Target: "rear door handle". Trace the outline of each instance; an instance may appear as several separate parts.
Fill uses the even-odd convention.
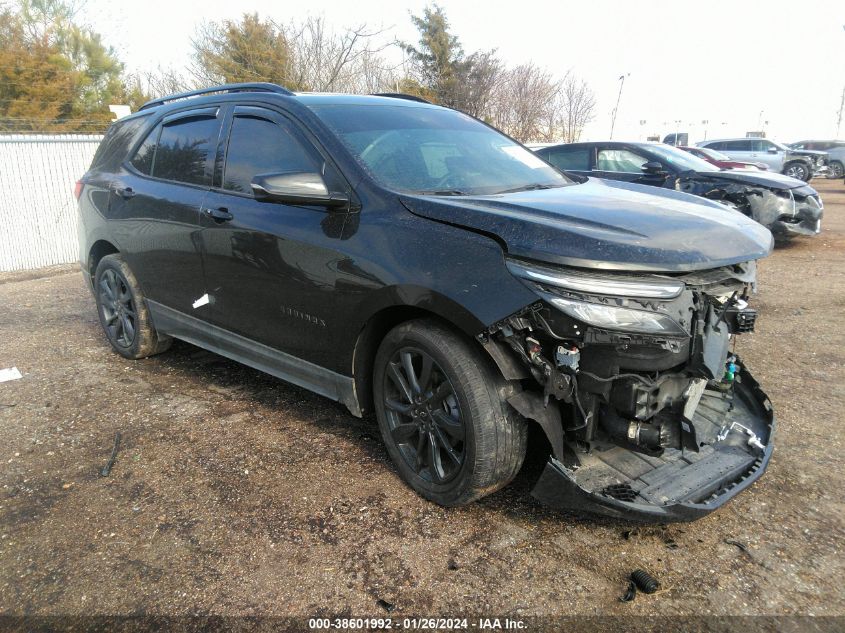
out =
[[[205,214],[212,218],[218,222],[224,222],[232,220],[234,216],[225,207],[215,208],[205,208]]]
[[[113,190],[117,195],[125,199],[128,199],[135,196],[136,192],[130,187],[125,187],[115,186]]]

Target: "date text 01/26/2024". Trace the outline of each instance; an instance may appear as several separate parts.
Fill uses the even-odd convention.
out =
[[[476,619],[460,618],[405,618],[401,619],[383,618],[311,618],[308,623],[310,630],[330,630],[334,629],[345,630],[388,630],[392,629],[406,630],[522,630],[526,628],[524,621],[507,618],[480,618]]]

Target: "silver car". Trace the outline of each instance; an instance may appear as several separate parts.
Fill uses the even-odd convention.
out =
[[[845,141],[837,140],[807,140],[789,144],[789,147],[796,150],[814,150],[827,152],[829,156],[829,161],[830,177],[838,179],[845,176]]]
[[[697,146],[713,149],[723,153],[737,160],[747,162],[758,162],[767,164],[771,171],[778,172],[805,181],[809,181],[813,174],[814,166],[811,161],[804,157],[793,154],[790,148],[786,146],[768,139],[756,138],[735,138],[733,139],[716,139],[699,142]]]

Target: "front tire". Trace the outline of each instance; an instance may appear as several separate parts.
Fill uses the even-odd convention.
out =
[[[158,334],[153,326],[149,311],[137,280],[120,254],[113,254],[103,257],[100,261],[95,271],[94,290],[100,323],[112,347],[116,352],[129,359],[139,359],[163,352],[171,346],[172,338]]]
[[[845,173],[845,167],[842,162],[836,161],[832,161],[829,166],[831,171],[829,177],[832,179],[838,179],[842,178]]]
[[[784,168],[783,174],[806,182],[811,178],[810,170],[803,164],[799,162],[788,163]]]
[[[404,323],[388,333],[377,352],[374,369],[374,399],[379,426],[389,454],[404,480],[423,497],[444,506],[465,505],[501,488],[515,477],[525,458],[527,431],[526,425],[504,400],[515,391],[476,349],[466,339],[434,320],[422,319]]]

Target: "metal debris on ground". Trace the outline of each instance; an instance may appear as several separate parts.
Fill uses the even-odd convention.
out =
[[[382,599],[378,599],[377,604],[388,612],[392,612],[395,608],[395,605]]]
[[[3,382],[14,380],[22,378],[22,374],[20,372],[15,366],[10,368],[0,369],[0,383]]]
[[[108,476],[116,460],[117,455],[121,438],[121,434],[118,430],[115,435],[114,444],[110,459],[105,466],[101,469],[100,474],[101,477],[105,477]]]

